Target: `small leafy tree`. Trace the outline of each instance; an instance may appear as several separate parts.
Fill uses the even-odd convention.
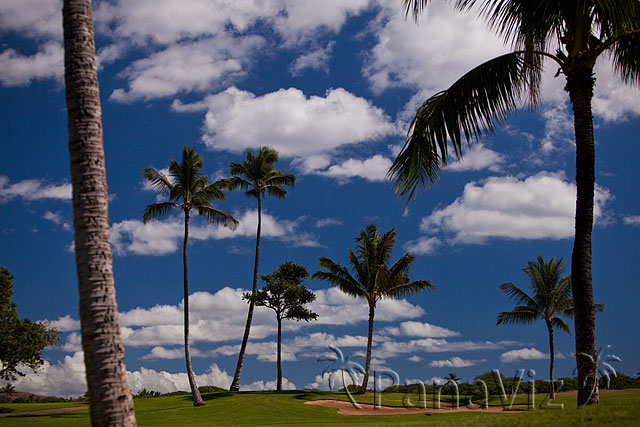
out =
[[[281,332],[282,320],[288,319],[298,321],[303,320],[308,321],[317,319],[317,314],[305,308],[305,305],[314,301],[316,297],[312,291],[307,289],[301,282],[310,275],[305,267],[289,262],[280,265],[280,267],[270,274],[261,276],[262,280],[266,283],[264,287],[254,293],[245,293],[242,298],[257,305],[272,309],[276,314],[278,330],[277,337],[277,391],[282,391],[281,341]]]
[[[8,400],[9,400],[12,393],[15,392],[15,388],[13,384],[8,383],[1,389],[6,393],[7,399]]]
[[[27,318],[20,319],[16,310],[17,305],[11,301],[13,296],[13,285],[11,281],[13,277],[8,269],[0,266],[0,379],[8,381],[16,380],[18,376],[25,376],[22,365],[35,371],[44,363],[41,355],[43,350],[48,346],[53,345],[59,340],[58,336],[60,332],[53,328],[49,328],[45,323],[35,322]]]

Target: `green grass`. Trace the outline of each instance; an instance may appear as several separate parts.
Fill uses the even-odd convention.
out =
[[[560,393],[555,402],[565,404],[565,409],[537,409],[517,414],[485,413],[480,410],[471,413],[395,415],[391,416],[354,416],[338,415],[336,409],[305,405],[306,400],[331,399],[346,400],[345,394],[313,391],[263,392],[244,392],[238,393],[220,392],[203,394],[207,406],[194,409],[189,395],[180,395],[141,399],[135,401],[138,426],[168,426],[175,425],[180,427],[220,425],[232,426],[239,425],[312,425],[316,426],[342,424],[391,425],[397,426],[430,425],[482,426],[491,425],[507,426],[536,425],[636,425],[640,415],[640,390],[605,391],[601,393],[601,403],[597,406],[575,409],[575,392]],[[0,426],[59,426],[68,427],[89,425],[88,410],[55,414],[0,418]],[[0,404],[0,411],[22,411],[74,406],[73,402],[40,404]],[[382,401],[383,405],[398,406],[402,404],[403,395],[399,393],[384,393]],[[357,397],[361,403],[372,403],[373,393]],[[538,395],[537,405],[542,404],[543,396]]]

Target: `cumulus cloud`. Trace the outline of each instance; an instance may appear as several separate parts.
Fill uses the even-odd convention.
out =
[[[499,356],[499,360],[504,363],[516,362],[523,360],[528,360],[547,359],[548,355],[532,347],[528,348],[523,348],[515,350],[508,351],[503,353]]]
[[[304,54],[300,56],[290,64],[289,71],[293,76],[297,76],[301,74],[303,70],[308,69],[319,71],[324,71],[325,75],[329,73],[329,62],[331,58],[332,51],[335,45],[335,41],[330,41],[325,48],[320,48]]]
[[[343,183],[354,177],[358,177],[370,181],[383,181],[387,179],[387,174],[392,164],[392,160],[378,154],[366,160],[350,159],[346,160],[339,164],[332,165],[327,170],[318,170],[308,171],[311,173],[327,177],[333,178]]]
[[[199,108],[206,105],[207,110],[203,127],[204,134],[202,138],[205,144],[212,149],[239,152],[249,148],[255,149],[261,146],[268,146],[277,150],[282,156],[290,157],[325,154],[341,146],[376,140],[397,133],[396,127],[382,109],[372,105],[370,101],[356,96],[342,88],[329,89],[324,96],[307,96],[297,88],[283,89],[260,96],[256,96],[252,93],[232,87],[220,93],[206,97],[203,103],[198,103]],[[174,103],[174,110],[189,108],[179,103]],[[246,123],[252,123],[252,127],[247,127]]]
[[[50,327],[54,328],[62,332],[67,332],[80,330],[80,324],[79,320],[73,319],[70,315],[66,315],[55,320],[50,321],[45,319],[44,321],[48,323]]]
[[[218,88],[244,75],[247,62],[253,56],[253,52],[264,44],[264,40],[256,36],[238,37],[234,38],[222,35],[217,37],[174,45],[131,63],[120,75],[128,80],[128,90],[116,89],[112,92],[110,99],[121,102],[130,102],[171,96],[182,93],[201,92]]]
[[[486,147],[481,143],[474,145],[471,149],[466,152],[461,160],[452,162],[447,165],[446,170],[458,172],[467,171],[475,171],[487,169],[493,172],[497,172],[501,171],[505,159],[503,155]]]
[[[64,183],[62,184],[52,184],[39,179],[31,179],[10,183],[8,177],[0,175],[0,203],[5,203],[15,198],[21,198],[28,201],[47,199],[71,200],[71,184]]]
[[[498,342],[486,341],[474,341],[470,340],[460,341],[452,341],[442,338],[424,338],[406,341],[387,340],[380,342],[376,350],[376,356],[383,358],[389,358],[408,353],[415,355],[423,353],[457,352],[466,351],[495,350],[502,349],[519,343],[507,340]]]
[[[0,4],[0,30],[5,31],[12,31],[18,33],[22,36],[33,38],[49,38],[62,39],[62,0],[3,0]]]
[[[450,330],[446,328],[426,323],[414,321],[402,322],[398,327],[386,327],[381,330],[380,333],[394,336],[403,336],[433,338],[444,338],[448,337],[459,336],[459,332]]]
[[[28,86],[32,81],[52,78],[60,80],[63,75],[63,58],[64,54],[62,46],[56,42],[51,42],[43,45],[38,52],[29,56],[24,55],[13,49],[6,49],[0,53],[0,84],[7,87],[18,86]]]
[[[625,216],[623,219],[624,224],[633,226],[637,226],[640,225],[640,215],[628,215],[630,216]]]
[[[146,224],[138,220],[125,220],[111,225],[111,240],[115,253],[119,255],[130,254],[160,256],[177,251],[184,233],[184,227],[183,220],[178,217],[172,217],[159,221],[152,221]],[[290,246],[299,247],[317,247],[322,246],[313,233],[300,231],[300,225],[304,218],[292,221],[279,219],[263,211],[262,216],[262,236],[266,238],[275,238]],[[221,226],[194,221],[190,228],[189,236],[191,242],[197,241],[216,240],[240,237],[255,237],[257,222],[257,210],[248,210],[241,214],[234,214],[239,223],[235,231]]]
[[[315,228],[320,228],[328,226],[339,226],[343,225],[343,222],[338,219],[334,218],[323,218],[325,219],[320,219],[316,221]]]
[[[71,230],[71,225],[69,222],[65,221],[64,217],[58,212],[55,213],[47,210],[43,216],[43,218],[54,223],[58,225],[62,225],[63,229],[68,231]]]
[[[447,207],[434,210],[428,217],[424,217],[419,228],[427,234],[441,233],[450,236],[453,243],[481,243],[492,237],[516,239],[560,239],[572,236],[574,231],[574,222],[576,187],[572,182],[566,181],[562,175],[543,172],[524,178],[511,176],[493,177],[479,183],[473,182],[466,184],[462,195]],[[596,187],[594,214],[596,221],[606,222],[605,206],[613,197],[607,189]]]
[[[429,255],[434,253],[438,247],[442,246],[442,241],[436,237],[432,237],[422,236],[417,239],[409,241],[403,245],[403,249],[413,254],[418,255]]]
[[[447,367],[458,368],[475,366],[479,363],[487,361],[486,359],[478,360],[466,360],[461,358],[457,356],[451,358],[446,360],[435,360],[430,362],[429,366],[438,368]]]

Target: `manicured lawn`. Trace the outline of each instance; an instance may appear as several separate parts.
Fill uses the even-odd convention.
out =
[[[235,394],[224,392],[203,394],[207,406],[199,408],[193,408],[189,395],[167,396],[135,400],[138,424],[142,426],[161,426],[262,425],[319,425],[354,424],[408,426],[426,424],[440,426],[450,425],[471,426],[499,425],[504,426],[537,425],[636,425],[640,417],[640,390],[609,391],[601,391],[601,405],[579,409],[575,408],[575,392],[560,393],[555,402],[565,404],[565,409],[537,409],[525,412],[505,414],[499,413],[485,413],[481,410],[472,413],[395,415],[389,416],[350,416],[337,414],[335,409],[305,405],[306,400],[331,399],[346,400],[345,394],[312,391],[268,392],[244,392]],[[44,415],[0,418],[0,426],[89,426],[88,410]],[[0,410],[22,411],[75,406],[66,402],[46,404],[1,404]],[[383,394],[382,403],[386,405],[400,406],[404,395],[398,393]],[[373,393],[358,397],[361,403],[372,403]],[[539,395],[536,404],[542,404],[543,396]]]

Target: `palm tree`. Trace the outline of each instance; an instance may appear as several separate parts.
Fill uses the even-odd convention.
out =
[[[145,224],[152,220],[165,216],[174,208],[180,208],[184,213],[183,265],[184,313],[184,333],[186,368],[193,398],[194,406],[203,406],[204,404],[197,386],[191,363],[189,336],[189,302],[188,279],[187,247],[189,232],[190,211],[195,208],[199,215],[205,217],[211,224],[220,224],[235,230],[238,222],[232,215],[226,212],[212,207],[211,202],[215,200],[226,200],[225,196],[221,189],[223,184],[219,181],[209,184],[207,176],[200,174],[203,164],[203,159],[194,149],[185,146],[182,150],[182,159],[180,163],[172,159],[169,166],[169,178],[162,172],[152,168],[143,168],[143,177],[150,182],[154,189],[169,197],[168,201],[154,203],[146,206],[143,215],[143,220]]]
[[[7,401],[9,401],[11,394],[15,392],[15,388],[13,384],[7,383],[3,388],[2,386],[2,391],[4,391],[5,392],[7,397]]]
[[[90,401],[90,418],[93,426],[110,425],[135,426],[136,422],[131,392],[126,380],[126,370],[124,362],[124,347],[121,340],[113,273],[108,214],[108,200],[100,102],[95,53],[95,47],[91,0],[65,0],[62,9],[65,58],[65,89],[68,123],[70,168],[74,222],[74,245],[77,270],[82,343]]]
[[[418,185],[426,186],[436,182],[440,168],[448,163],[447,140],[451,141],[457,158],[461,157],[462,133],[468,142],[490,133],[517,109],[519,99],[526,97],[534,108],[538,104],[544,59],[548,58],[556,63],[566,80],[566,88],[573,107],[576,144],[576,176],[577,192],[574,242],[571,266],[572,285],[575,311],[576,351],[579,384],[578,405],[590,404],[599,402],[595,326],[595,308],[592,289],[591,248],[595,177],[595,153],[591,102],[595,85],[594,66],[599,56],[606,55],[612,58],[614,69],[627,84],[640,85],[640,3],[636,0],[600,1],[590,0],[571,1],[485,0],[456,0],[454,5],[463,12],[477,7],[480,16],[488,21],[491,28],[514,47],[512,52],[490,60],[468,72],[450,87],[426,100],[418,110],[409,130],[407,142],[390,169],[401,195],[413,196]],[[430,0],[403,0],[405,14],[411,13],[416,21]]]
[[[500,289],[519,305],[509,312],[501,312],[497,318],[497,325],[509,323],[522,324],[532,323],[538,320],[545,321],[549,336],[549,346],[550,366],[549,370],[550,386],[549,398],[554,400],[555,396],[553,377],[553,373],[555,353],[554,346],[554,329],[558,329],[570,334],[569,326],[558,316],[572,317],[573,313],[573,303],[570,276],[561,277],[564,271],[563,257],[557,263],[554,256],[548,263],[539,255],[536,264],[528,260],[528,266],[522,271],[529,276],[532,293],[532,297],[511,282],[500,285]]]
[[[403,256],[393,265],[389,266],[396,235],[395,227],[391,229],[381,237],[375,224],[369,224],[360,234],[356,240],[357,244],[356,252],[349,250],[349,261],[353,275],[347,268],[325,257],[319,259],[320,267],[326,270],[315,273],[310,277],[327,281],[348,295],[365,298],[369,306],[368,338],[364,379],[359,391],[365,394],[369,376],[372,346],[373,326],[376,304],[383,298],[399,298],[416,293],[421,290],[435,288],[430,281],[422,280],[411,282],[408,274],[415,259],[413,255],[408,253]]]
[[[273,164],[278,161],[278,155],[276,151],[267,147],[261,147],[256,154],[246,149],[246,159],[241,163],[231,162],[229,166],[231,177],[223,181],[229,190],[241,189],[245,190],[245,196],[256,198],[258,207],[258,219],[252,290],[252,298],[250,302],[245,328],[233,381],[230,387],[230,391],[238,391],[240,386],[240,379],[254,311],[254,299],[257,289],[261,230],[261,218],[262,198],[267,194],[283,199],[288,191],[282,187],[284,185],[293,187],[297,178],[292,173],[284,173],[275,168]]]

